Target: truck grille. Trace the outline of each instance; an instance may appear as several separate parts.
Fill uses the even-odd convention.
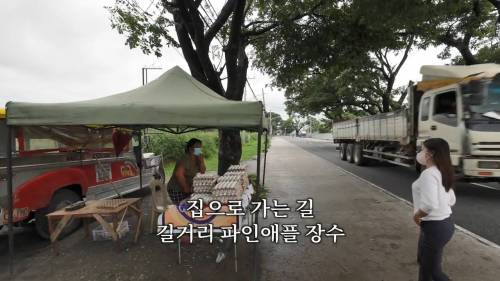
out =
[[[483,151],[500,151],[500,148],[479,148],[476,150]]]
[[[500,169],[500,161],[479,161],[478,164],[478,168],[487,169]]]
[[[478,153],[482,155],[486,155],[489,153],[493,153],[493,155],[498,155],[499,152],[500,154],[500,142],[479,142],[477,143],[473,143],[472,146],[472,152],[476,151]]]

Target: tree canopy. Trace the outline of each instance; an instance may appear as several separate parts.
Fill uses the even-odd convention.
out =
[[[301,5],[296,5],[294,1],[272,1],[273,10],[278,11],[269,21],[262,12],[270,4],[266,1],[242,0],[227,0],[220,8],[216,9],[209,0],[169,0],[152,1],[148,8],[141,7],[135,0],[116,0],[115,4],[107,8],[111,15],[111,26],[126,37],[125,43],[131,48],[139,48],[145,53],[161,56],[163,47],[179,47],[188,65],[192,76],[220,95],[232,100],[242,100],[245,86],[247,82],[247,73],[249,65],[249,58],[246,50],[255,40],[267,37],[270,32],[282,25],[287,25],[303,18],[314,12],[322,2],[310,1],[303,1]],[[229,129],[222,129],[219,135],[219,174],[223,173],[232,164],[238,164],[241,156],[241,141],[239,130]],[[280,11],[279,7],[287,7]]]
[[[275,78],[275,85],[284,89],[287,99],[287,106],[289,110],[303,115],[321,113],[334,120],[344,119],[349,115],[372,114],[401,108],[405,98],[406,90],[394,86],[395,80],[412,49],[425,49],[431,46],[443,47],[441,58],[449,58],[451,48],[456,50],[462,55],[452,61],[456,63],[469,64],[495,60],[498,56],[498,1],[480,0],[450,1],[400,0],[374,1],[362,0],[342,1],[338,0],[320,6],[310,15],[299,20],[282,25],[272,30],[272,35],[254,41],[256,52],[256,65]],[[269,4],[261,12],[267,17],[271,18],[276,16],[275,6]],[[279,8],[281,13],[286,13],[287,6]]]
[[[209,0],[158,0],[148,9],[141,8],[135,1],[117,0],[113,7],[109,7],[112,25],[119,32],[126,35],[126,44],[133,48],[139,48],[144,52],[161,56],[163,46],[180,47],[193,76],[222,96],[235,100],[241,100],[250,62],[274,78],[274,84],[285,91],[288,111],[301,115],[322,113],[327,117],[334,120],[344,119],[354,115],[372,114],[399,109],[403,106],[406,92],[403,87],[395,87],[395,81],[411,51],[436,46],[442,49],[440,58],[451,58],[451,50],[455,50],[461,55],[451,59],[455,64],[470,64],[499,61],[500,0],[387,0],[383,1],[363,0],[277,0],[271,1],[227,0],[216,10]],[[230,155],[220,155],[222,162],[233,163],[239,160],[240,148],[239,132],[221,132],[221,151],[236,151]]]

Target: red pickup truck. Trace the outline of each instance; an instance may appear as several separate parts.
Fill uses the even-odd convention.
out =
[[[15,144],[13,162],[13,204],[14,221],[19,227],[29,223],[34,223],[37,233],[44,238],[49,238],[46,214],[82,199],[97,199],[118,197],[139,189],[139,171],[136,154],[131,151],[132,138],[128,133],[114,129],[98,129],[90,127],[75,128],[70,131],[59,131],[55,128],[37,128],[23,127],[15,130]],[[7,194],[5,137],[1,137],[0,142],[0,228],[7,223]],[[143,187],[147,185],[154,176],[163,176],[163,170],[161,156],[155,156],[151,153],[142,153],[143,173]],[[6,136],[6,128],[5,119],[0,118],[0,136]],[[67,229],[67,233],[72,232],[80,225],[80,221],[73,221]]]

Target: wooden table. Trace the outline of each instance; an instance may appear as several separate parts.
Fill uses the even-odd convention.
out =
[[[135,233],[134,242],[137,243],[140,233],[143,213],[139,206],[141,202],[142,198],[127,198],[125,199],[109,199],[112,200],[123,200],[122,204],[113,208],[104,208],[98,207],[110,202],[103,202],[108,200],[92,200],[86,201],[86,206],[80,209],[72,211],[67,211],[63,209],[53,212],[47,215],[50,235],[51,244],[55,254],[59,254],[57,246],[57,241],[62,231],[73,218],[78,219],[82,219],[85,227],[86,235],[88,237],[90,236],[89,221],[96,220],[107,232],[111,234],[112,238],[118,250],[120,247],[120,238],[117,231],[118,231],[123,220],[128,211],[131,210],[137,217],[137,224]],[[111,218],[111,222],[106,221],[105,218]]]

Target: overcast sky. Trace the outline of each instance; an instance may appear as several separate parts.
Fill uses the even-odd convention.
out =
[[[114,1],[84,1],[56,0],[35,1],[21,0],[12,1],[0,0],[0,37],[2,41],[0,45],[0,104],[1,108],[8,101],[49,102],[62,102],[89,99],[114,94],[141,86],[141,67],[162,67],[163,71],[153,70],[148,73],[150,81],[173,66],[178,65],[189,72],[180,50],[165,49],[163,57],[147,56],[137,49],[131,50],[124,44],[126,38],[110,28],[109,13],[103,6],[114,4]],[[249,74],[249,81],[259,100],[264,89],[267,109],[284,115],[284,94],[276,89],[265,88],[271,82],[270,78],[252,69]],[[396,82],[397,86],[407,84],[409,80],[416,80],[420,77],[419,72],[420,66],[426,64],[442,64],[443,62],[436,58],[437,49],[418,51],[411,53]],[[215,7],[221,6],[226,0],[211,0]],[[253,100],[252,94],[247,94],[248,100]]]

